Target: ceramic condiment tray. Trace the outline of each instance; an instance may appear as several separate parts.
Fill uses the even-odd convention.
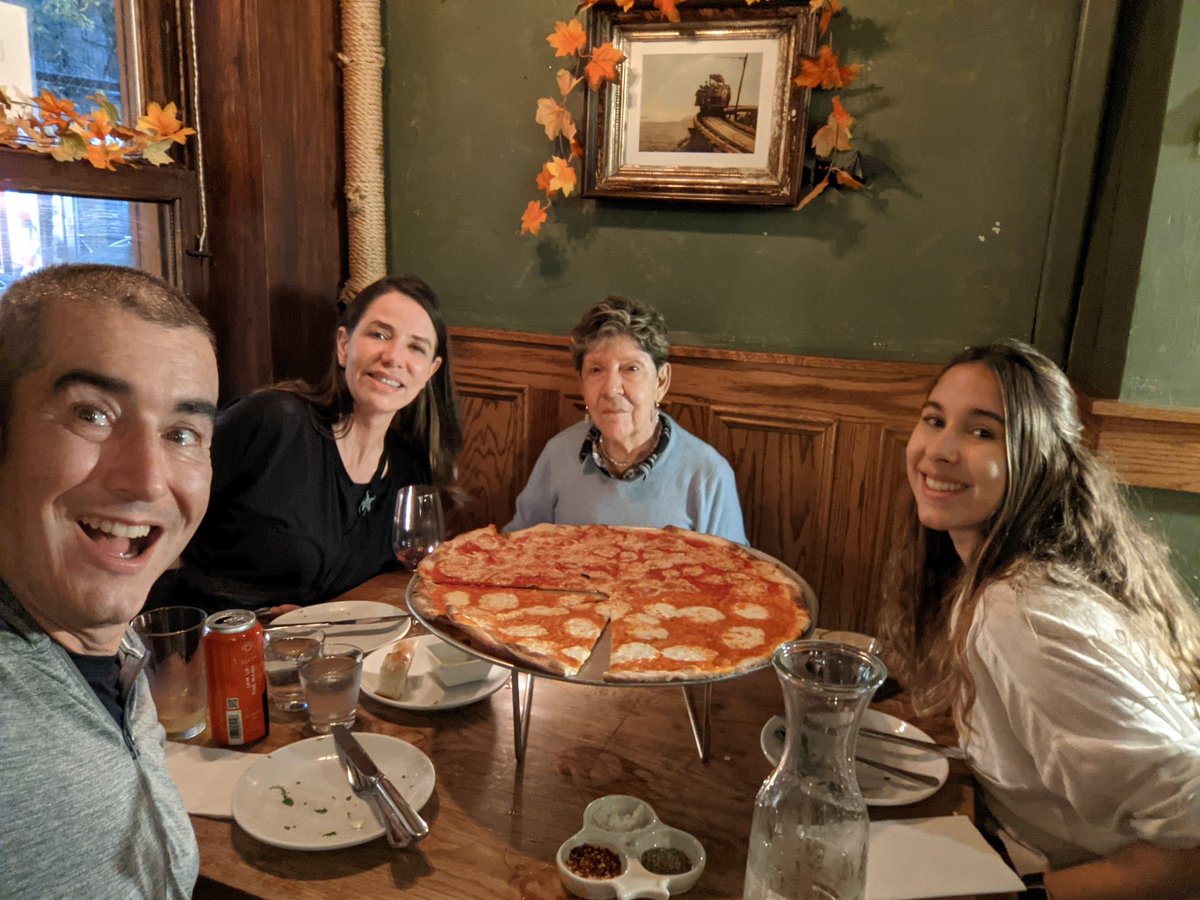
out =
[[[700,842],[690,833],[663,824],[649,804],[638,798],[625,795],[607,795],[591,802],[584,811],[583,828],[560,846],[556,860],[562,883],[572,894],[592,900],[647,898],[665,898],[688,891],[699,878],[705,866],[706,854]],[[616,877],[604,878],[581,877],[566,864],[571,851],[584,844],[612,851],[621,862],[621,872]],[[681,874],[666,875],[650,872],[640,861],[642,854],[655,847],[675,849],[686,855],[692,867]]]

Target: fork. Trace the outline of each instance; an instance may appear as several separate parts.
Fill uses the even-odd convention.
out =
[[[381,821],[385,830],[385,835],[390,846],[400,849],[409,846],[412,840],[411,834],[397,816],[375,797],[372,787],[350,761],[338,750],[339,758],[343,765],[349,782],[356,795],[363,799]]]

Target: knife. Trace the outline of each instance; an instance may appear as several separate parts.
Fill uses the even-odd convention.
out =
[[[915,772],[865,757],[855,756],[856,762],[875,768],[899,778],[931,787],[940,787],[942,781],[934,776],[923,773]]]
[[[410,614],[404,613],[403,614],[369,617],[343,620],[291,622],[285,625],[268,625],[265,629],[296,627],[326,627],[352,625],[371,625],[387,623],[408,619]]]
[[[873,739],[892,743],[926,751],[938,753],[952,759],[965,759],[966,754],[961,748],[934,743],[889,732],[880,731],[862,726],[859,730],[859,734]]]
[[[348,728],[343,725],[334,725],[332,729],[336,744],[342,751],[351,764],[357,768],[370,788],[396,811],[405,827],[411,834],[414,842],[426,836],[429,831],[428,825],[386,776],[380,770]]]

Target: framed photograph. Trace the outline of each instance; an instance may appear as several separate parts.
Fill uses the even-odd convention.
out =
[[[597,6],[588,11],[591,47],[609,42],[626,57],[619,80],[587,94],[583,196],[587,197],[694,201],[748,204],[793,205],[798,201],[805,148],[809,89],[794,85],[802,57],[815,54],[816,18],[807,6],[697,3],[679,7],[681,22],[666,22],[655,11],[637,7],[626,13]]]

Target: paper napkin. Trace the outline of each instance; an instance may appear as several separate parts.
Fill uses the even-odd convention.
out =
[[[866,888],[866,900],[898,900],[1021,891],[1024,887],[1019,877],[1010,869],[965,815],[921,819],[873,822],[870,826]]]
[[[263,757],[258,754],[167,741],[166,746],[167,768],[175,781],[189,813],[216,818],[232,819],[232,794],[235,786],[247,769]]]

